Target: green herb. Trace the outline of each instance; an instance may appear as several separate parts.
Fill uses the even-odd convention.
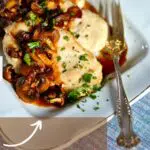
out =
[[[64,36],[63,39],[67,41],[69,41],[69,37],[68,36]]]
[[[39,22],[43,20],[37,16],[34,12],[29,12],[28,18],[29,19],[25,20],[26,25],[29,26],[33,26],[37,24]]]
[[[99,102],[95,103],[98,105],[99,105]]]
[[[96,105],[93,109],[96,111],[101,108],[97,106]]]
[[[40,42],[36,41],[38,42],[32,42],[28,43],[29,48],[32,49],[40,47]]]
[[[80,55],[79,59],[83,61],[88,61],[87,56],[87,54],[82,54],[84,55]]]
[[[86,103],[88,101],[86,99],[81,101],[82,103]]]
[[[79,88],[77,88],[68,93],[68,98],[69,102],[72,102],[70,103],[77,101],[78,99],[87,95],[90,93],[91,93],[91,87],[89,86],[86,87],[85,85],[83,88],[83,86]]]
[[[69,102],[75,102],[80,96],[80,92],[78,90],[75,90],[71,91],[68,95]]]
[[[35,49],[33,49],[32,51],[33,55],[35,53]]]
[[[57,61],[60,61],[61,60],[61,56],[57,56]]]
[[[37,17],[37,15],[35,13],[31,12],[30,11],[29,16],[30,20],[35,21],[36,21]]]
[[[86,83],[85,82],[82,86],[87,88],[91,87]]]
[[[47,8],[46,7],[46,1],[44,0],[40,3],[40,7],[43,9]]]
[[[93,76],[93,79],[97,79],[97,77],[95,76]]]
[[[89,73],[85,73],[82,77],[83,81],[90,83],[93,76],[93,75]]]
[[[81,107],[78,103],[77,106],[77,108],[81,110],[83,112],[84,112],[86,111],[82,108]]]
[[[64,51],[65,49],[65,47],[63,47],[59,50]]]
[[[31,21],[29,20],[25,20],[25,24],[28,26],[32,25],[31,24]]]
[[[30,66],[31,64],[31,58],[29,54],[27,53],[25,54],[23,59],[26,64]]]
[[[75,32],[70,31],[70,32],[75,38],[79,38],[80,36],[80,34]]]
[[[130,75],[127,75],[128,78],[130,78]]]
[[[76,36],[74,37],[78,39],[80,36],[81,35],[77,33],[73,36]]]
[[[76,65],[72,67],[76,69],[77,67],[78,69],[78,65]]]
[[[63,62],[62,66],[65,70],[66,68],[66,64],[67,63]]]
[[[56,21],[53,17],[53,19],[50,19],[48,25],[49,29],[52,30],[56,23]]]
[[[96,99],[96,95],[92,94],[91,93],[90,98],[92,98],[94,101]]]
[[[65,69],[62,71],[63,73],[67,71],[67,69]]]
[[[87,27],[90,27],[89,23],[88,25],[87,23]]]
[[[99,91],[101,90],[101,86],[99,85],[95,85],[94,84],[93,89],[94,92]]]
[[[85,37],[87,38],[88,36],[86,33]]]

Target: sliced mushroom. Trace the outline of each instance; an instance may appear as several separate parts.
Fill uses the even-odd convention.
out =
[[[38,56],[46,66],[51,66],[53,62],[53,61],[48,58],[46,54],[42,53],[40,54],[38,54]]]
[[[34,1],[31,5],[31,8],[34,13],[40,14],[40,15],[44,13],[44,11],[40,6],[37,1],[35,3]]]
[[[49,86],[51,85],[49,80],[47,80],[49,79],[45,77],[41,77],[40,80],[39,87],[38,88],[40,93],[42,93],[48,90]]]
[[[12,82],[12,72],[14,72],[13,67],[12,65],[8,65],[4,68],[4,72],[3,75],[6,80],[10,82]]]

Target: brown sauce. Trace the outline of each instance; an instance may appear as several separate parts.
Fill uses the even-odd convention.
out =
[[[104,56],[102,51],[100,55],[98,58],[99,62],[102,64],[103,68],[103,75],[104,77],[109,74],[113,72],[114,72],[114,66],[113,61],[109,56],[109,58]],[[121,66],[125,63],[127,59],[126,60],[127,53],[127,49],[121,54],[119,62],[120,66]]]

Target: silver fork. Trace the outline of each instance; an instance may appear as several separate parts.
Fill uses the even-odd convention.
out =
[[[109,49],[113,48],[113,52],[112,57],[114,63],[115,73],[117,84],[118,97],[116,103],[116,113],[118,120],[118,121],[120,128],[120,133],[117,139],[117,143],[119,146],[123,146],[127,148],[130,148],[136,146],[140,141],[140,140],[136,134],[133,129],[132,120],[132,115],[131,110],[128,99],[125,92],[121,76],[121,74],[119,62],[119,53],[123,51],[124,48],[125,50],[126,43],[125,45],[124,32],[123,22],[120,4],[119,0],[105,0],[103,1],[101,0],[100,7],[100,9],[101,13],[106,20],[111,24],[110,18],[109,18],[111,14],[112,20],[112,35],[110,35],[109,42],[106,46],[107,49]],[[111,2],[111,9],[108,8],[108,2]],[[107,12],[111,11],[110,12],[110,13]]]

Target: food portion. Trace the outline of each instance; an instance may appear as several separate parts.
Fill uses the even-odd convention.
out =
[[[100,56],[102,56],[105,45],[108,39],[108,35],[109,27],[107,23],[96,11],[91,5],[84,0],[11,0],[7,1],[3,0],[0,4],[0,23],[5,32],[3,39],[3,50],[8,64],[4,70],[4,78],[12,84],[18,96],[25,102],[37,105],[48,106],[57,106],[61,107],[71,102],[74,102],[82,97],[86,96],[100,89],[103,78],[104,63],[102,66]],[[1,22],[7,22],[5,24]]]

